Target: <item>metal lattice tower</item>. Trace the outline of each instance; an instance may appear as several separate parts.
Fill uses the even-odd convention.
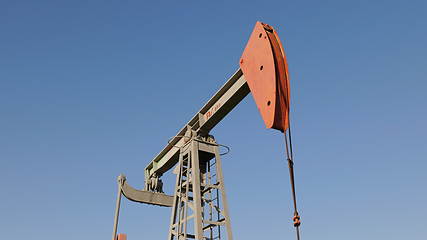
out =
[[[179,163],[175,171],[177,175],[175,189],[170,228],[168,240],[184,240],[188,239],[207,240],[216,240],[225,239],[232,240],[232,235],[222,172],[221,161],[218,144],[211,138],[207,141],[193,138],[180,148]]]

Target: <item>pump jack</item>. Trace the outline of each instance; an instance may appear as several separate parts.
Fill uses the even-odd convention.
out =
[[[285,54],[279,38],[275,30],[268,24],[257,22],[240,60],[240,67],[236,72],[184,127],[172,138],[164,148],[148,165],[145,169],[145,190],[137,190],[129,185],[124,175],[118,176],[118,190],[115,219],[112,240],[125,240],[127,235],[121,234],[117,235],[117,228],[121,197],[123,195],[130,200],[136,202],[172,208],[172,213],[168,236],[168,240],[205,239],[233,239],[222,170],[219,148],[220,146],[209,132],[236,106],[251,92],[267,128],[272,128],[280,131],[285,134],[287,158],[289,165],[295,213],[293,219],[297,232],[297,236],[299,240],[299,217],[296,207],[292,152],[291,144],[289,114],[290,92],[288,70]],[[175,190],[173,195],[163,194],[161,175],[173,168],[176,175]]]

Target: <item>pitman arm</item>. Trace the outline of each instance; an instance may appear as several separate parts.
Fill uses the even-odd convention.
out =
[[[240,68],[181,130],[168,143],[162,151],[149,163],[145,169],[145,182],[146,190],[154,190],[155,187],[150,187],[150,183],[152,182],[174,166],[178,162],[179,154],[179,149],[192,134],[199,136],[205,136],[236,106],[252,91],[253,96],[267,128],[273,128],[283,132],[288,128],[289,98],[289,84],[286,59],[284,53],[282,45],[274,29],[268,25],[257,21],[251,36],[240,60]]]

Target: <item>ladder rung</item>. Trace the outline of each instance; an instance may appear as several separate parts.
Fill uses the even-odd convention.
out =
[[[218,189],[218,187],[219,183],[216,183],[212,185],[209,185],[203,189],[202,194],[203,194],[213,189]]]

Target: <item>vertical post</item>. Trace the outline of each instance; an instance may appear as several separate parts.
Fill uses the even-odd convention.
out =
[[[120,209],[121,195],[121,188],[123,180],[122,175],[120,175],[117,180],[118,182],[118,191],[117,195],[116,206],[114,222],[112,237],[112,240],[116,240],[117,236],[117,232],[119,213]]]
[[[183,229],[184,236],[183,236],[185,240],[187,239],[187,234],[188,216],[188,205],[190,204],[188,198],[189,200],[190,182],[191,166],[191,162],[189,158],[188,157],[191,154],[187,155],[187,160],[186,163],[187,163],[185,177],[186,184],[185,189],[184,205],[184,217],[183,215],[184,223],[184,231]]]
[[[195,239],[199,240],[203,240],[203,230],[202,201],[200,177],[199,151],[199,144],[196,140],[192,140],[191,145],[191,150],[192,172],[192,184],[194,203],[194,213],[195,217],[194,221],[195,235]]]
[[[225,223],[227,231],[227,239],[229,240],[233,240],[231,226],[230,217],[228,209],[228,205],[225,191],[224,178],[222,172],[222,165],[218,146],[215,146],[215,157],[216,161],[217,181],[218,179],[220,189],[223,208],[224,213],[223,214],[225,219]]]
[[[178,227],[179,229],[179,222],[180,220],[178,218],[178,222],[176,221],[178,212],[178,205],[180,204],[179,200],[180,196],[178,194],[178,190],[180,187],[182,175],[183,161],[183,155],[182,148],[180,148],[178,168],[179,168],[177,173],[175,187],[175,191],[172,209],[172,213],[170,221],[170,227],[168,236],[168,240],[173,240],[174,238],[174,230],[177,234],[179,232]],[[175,222],[176,224],[175,228],[174,226]],[[177,239],[179,238],[177,235]]]

